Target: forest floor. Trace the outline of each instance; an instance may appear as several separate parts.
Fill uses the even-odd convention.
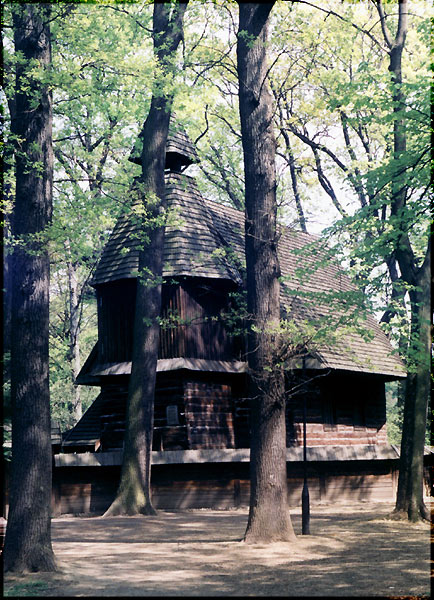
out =
[[[240,542],[247,523],[247,509],[219,511],[205,509],[173,512],[161,511],[154,517],[64,517],[52,519],[52,538],[59,569],[57,574],[5,575],[4,595],[21,597],[146,596],[257,596],[310,597],[314,596],[359,597],[373,596],[392,597],[405,596],[430,597],[430,527],[427,523],[413,524],[388,518],[393,508],[393,503],[361,503],[350,506],[320,505],[311,507],[311,536],[301,536],[301,509],[291,509],[291,517],[298,540],[294,544],[248,545]]]

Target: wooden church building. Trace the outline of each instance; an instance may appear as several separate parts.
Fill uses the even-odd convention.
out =
[[[157,372],[152,467],[153,500],[156,508],[231,507],[249,504],[249,404],[247,396],[247,369],[244,338],[230,330],[226,316],[243,285],[244,213],[202,197],[194,180],[183,171],[199,158],[184,131],[172,126],[167,143],[166,166],[166,201],[175,214],[165,232],[164,261],[160,342]],[[353,333],[331,347],[322,347],[287,374],[289,383],[299,373],[306,381],[295,393],[288,382],[287,417],[287,460],[289,503],[293,506],[300,504],[303,467],[302,439],[303,401],[307,410],[307,464],[311,504],[322,501],[392,499],[396,485],[397,451],[387,443],[385,382],[405,377],[405,370],[374,318],[368,316],[365,327],[373,333],[369,341]],[[55,456],[53,486],[55,513],[102,513],[112,502],[119,481],[125,423],[125,411],[131,362],[139,235],[132,219],[124,214],[118,221],[100,259],[92,283],[96,291],[98,312],[98,340],[75,383],[100,387],[99,395],[78,423],[64,437]],[[289,277],[303,267],[313,272],[305,285],[310,292],[348,291],[354,288],[343,270],[331,264],[311,268],[314,261],[299,251],[316,237],[284,228],[278,244],[282,274]],[[290,319],[305,318],[328,309],[302,299],[290,301],[282,292],[282,308]]]

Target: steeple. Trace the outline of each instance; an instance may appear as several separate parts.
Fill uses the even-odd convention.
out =
[[[165,168],[173,172],[181,172],[189,165],[200,161],[195,148],[182,126],[178,123],[172,114],[170,121],[166,150],[166,161]],[[137,164],[141,164],[140,160],[143,144],[142,131],[138,137],[136,142],[130,155],[129,160]]]

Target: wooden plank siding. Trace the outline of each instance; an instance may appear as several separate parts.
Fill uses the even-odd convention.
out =
[[[134,313],[136,289],[136,280],[128,279],[110,283],[97,288],[98,322],[98,363],[110,363],[130,361],[132,356],[132,348]]]
[[[158,374],[154,408],[154,427],[153,450],[164,450],[210,448],[235,448],[235,442],[232,392],[230,384],[219,381],[218,377],[210,378],[210,374],[203,376],[198,375],[194,378],[184,372],[165,372]],[[99,428],[94,434],[101,438],[101,451],[122,448],[125,431],[126,404],[128,391],[127,386],[109,385],[103,388],[99,398]],[[167,408],[171,407],[171,413],[176,415],[177,423],[168,423]]]
[[[235,448],[235,443],[231,387],[227,385],[197,381],[186,381],[184,391],[186,417],[189,448],[193,449],[208,448]]]
[[[219,360],[225,361],[239,359],[242,351],[240,340],[232,338],[228,333],[220,313],[228,307],[228,289],[232,289],[230,282],[216,281],[212,284],[203,282],[192,285],[187,282],[176,284],[165,283],[162,287],[162,302],[159,355],[160,359],[180,357]],[[136,284],[135,279],[126,279],[97,286],[98,316],[98,363],[118,363],[131,361]]]
[[[172,371],[162,371],[157,373],[154,416],[154,450],[195,449],[206,448],[248,448],[250,444],[250,405],[246,393],[246,374],[192,371],[183,368]],[[386,445],[387,441],[384,382],[369,375],[352,374],[347,376],[331,374],[324,378],[312,379],[303,391],[291,394],[292,384],[288,384],[288,395],[286,411],[287,448],[302,446],[303,401],[307,406],[307,446]],[[107,384],[102,387],[101,394],[77,426],[69,435],[67,443],[70,451],[74,440],[76,444],[101,440],[101,451],[122,448],[125,426],[125,413],[128,389],[126,376],[123,384]],[[175,422],[168,420],[168,410],[173,416]]]
[[[188,445],[185,404],[184,399],[184,386],[182,378],[175,377],[170,373],[163,373],[157,376],[156,392],[154,406],[154,427],[153,450],[166,450],[187,449]],[[178,425],[168,425],[167,414],[167,406],[176,407],[178,421]]]
[[[112,385],[102,389],[103,398],[104,402],[102,406],[100,418],[100,425],[101,447],[102,451],[109,449],[123,448],[123,444],[125,432],[126,404],[128,392],[126,386],[118,386]]]
[[[293,381],[287,383],[288,394],[286,414],[287,447],[302,445],[303,402],[306,401],[307,414],[306,433],[309,446],[372,444],[387,444],[385,389],[384,383],[381,379],[360,374],[337,372],[315,380],[309,372],[305,376],[308,382],[300,392],[291,394],[291,388],[297,384]]]
[[[153,503],[157,509],[180,509],[203,508],[225,509],[248,506],[250,490],[248,463],[223,464],[219,463],[200,464],[166,465],[153,465],[152,482]],[[394,484],[397,461],[379,460],[380,461],[319,462],[308,464],[308,480],[310,499],[313,515],[315,505],[321,502],[337,503],[367,501],[392,501],[395,493]],[[55,470],[55,485],[59,491],[53,495],[53,514],[102,514],[110,505],[115,495],[120,474],[120,467],[98,467],[78,468],[64,467]],[[300,506],[303,483],[302,463],[288,463],[288,506],[292,508]]]

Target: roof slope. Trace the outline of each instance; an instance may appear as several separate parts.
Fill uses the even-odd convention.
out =
[[[66,434],[63,441],[63,446],[74,445],[85,445],[94,446],[100,437],[100,420],[101,412],[104,402],[104,398],[103,394],[99,394],[75,426],[70,430]]]
[[[170,217],[171,224],[166,226],[163,266],[163,276],[168,277],[191,275],[213,278],[223,278],[241,282],[240,276],[236,269],[219,254],[225,241],[213,221],[213,217],[192,178],[178,173],[170,173],[166,180],[166,194],[167,204],[172,210]],[[138,248],[140,241],[134,219],[126,213],[120,217],[104,250],[92,281],[92,286],[120,279],[136,277],[138,269]]]
[[[242,281],[240,267],[244,261],[244,213],[236,209],[202,198],[193,178],[177,173],[169,173],[166,182],[167,203],[174,211],[170,218],[170,224],[166,226],[163,277],[190,276],[228,279],[238,283]],[[278,249],[282,275],[288,279],[281,287],[281,305],[286,307],[289,317],[315,319],[331,314],[344,315],[347,308],[332,306],[326,299],[321,303],[318,298],[311,301],[302,298],[302,293],[352,292],[355,288],[340,266],[329,262],[318,266],[312,252],[303,252],[303,248],[320,240],[317,236],[282,228]],[[358,334],[347,332],[338,343],[334,341],[332,347],[321,346],[317,357],[322,368],[340,369],[380,374],[394,377],[405,376],[404,365],[393,352],[388,339],[372,316],[368,316],[362,326],[373,333],[370,342]],[[98,285],[119,279],[136,277],[138,266],[138,236],[136,227],[128,215],[120,218],[104,251],[91,284]],[[309,275],[300,279],[295,276],[301,265]],[[290,289],[302,291],[298,298],[287,294]]]
[[[285,293],[290,288],[295,288],[307,293],[340,292],[350,292],[355,290],[355,286],[340,266],[329,262],[325,265],[316,266],[317,258],[302,251],[305,246],[309,248],[319,237],[313,235],[284,228],[281,233],[278,249],[281,270],[283,277],[288,279],[281,287],[281,304],[289,308],[288,313],[293,315],[314,318],[327,315],[330,311],[337,312],[336,306],[321,305],[317,299],[312,305],[309,301],[294,302],[294,296],[290,296]],[[368,314],[362,326],[371,331],[372,340],[367,341],[356,333],[348,332],[337,345],[335,341],[332,347],[320,347],[318,357],[322,367],[329,368],[373,373],[391,376],[406,376],[404,365],[392,348],[388,339],[375,319]],[[204,200],[212,216],[215,227],[241,257],[244,251],[244,214],[240,211],[208,200]],[[296,271],[301,265],[310,271],[309,275],[301,281],[294,277]],[[341,314],[346,311],[343,307]]]

